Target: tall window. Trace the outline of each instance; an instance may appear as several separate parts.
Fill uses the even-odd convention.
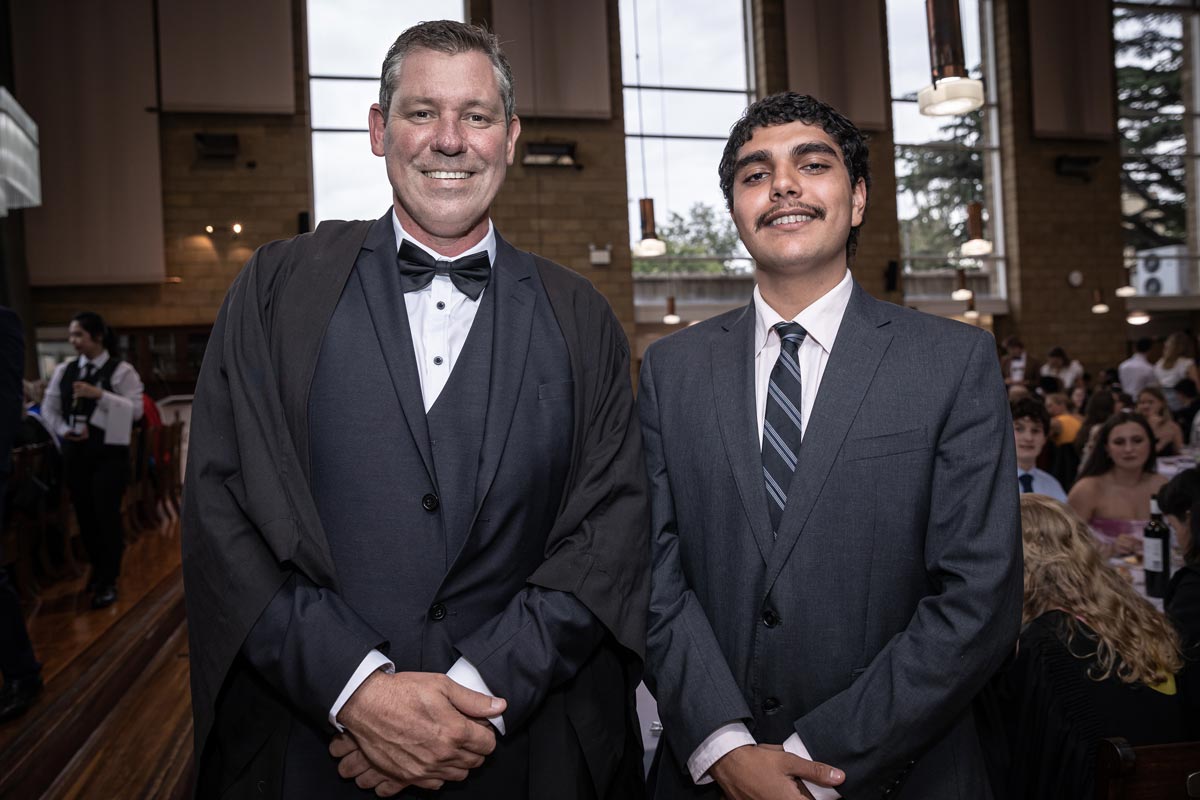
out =
[[[931,81],[926,19],[922,5],[908,0],[887,0],[887,11],[898,208],[906,299],[945,301],[956,285],[957,269],[965,270],[970,288],[980,297],[1005,297],[1004,267],[1005,263],[1000,186],[1000,161],[993,48],[991,0],[959,0],[966,64],[971,76],[985,81],[985,107],[969,114],[949,117],[925,117],[918,112],[917,92]],[[983,205],[984,238],[992,244],[991,255],[964,257],[960,247],[968,240],[967,217],[971,202]]]
[[[633,241],[640,239],[639,198],[653,198],[658,233],[668,246],[667,255],[651,259],[634,258],[634,273],[724,272],[749,269],[750,263],[726,211],[716,172],[729,129],[752,99],[752,92],[743,0],[619,0],[630,225]]]
[[[1197,246],[1197,161],[1200,132],[1200,104],[1194,72],[1200,61],[1200,1],[1161,2],[1118,2],[1114,4],[1114,44],[1116,64],[1118,120],[1122,154],[1122,218],[1126,263],[1131,272],[1131,282],[1141,295],[1178,295],[1200,292],[1196,266],[1200,250]]]
[[[431,4],[425,0],[307,0],[307,16],[315,219],[371,219],[380,216],[389,205],[390,194],[383,160],[371,154],[367,123],[369,106],[378,100],[380,73],[386,51],[403,30],[431,16]],[[465,20],[465,2],[438,2],[435,17]]]

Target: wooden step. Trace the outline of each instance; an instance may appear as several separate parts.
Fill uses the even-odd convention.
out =
[[[0,728],[0,799],[24,800],[40,797],[53,783],[137,681],[142,680],[144,671],[181,627],[185,617],[181,569],[176,567],[95,641],[54,675],[35,707],[19,721]],[[187,697],[186,680],[182,695]]]

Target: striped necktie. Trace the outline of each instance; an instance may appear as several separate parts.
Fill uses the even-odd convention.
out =
[[[796,322],[781,322],[773,326],[781,341],[780,353],[771,373],[765,410],[762,451],[763,469],[773,534],[777,535],[782,514],[787,502],[787,491],[797,464],[802,435],[801,416],[802,385],[798,357],[798,351],[808,332]]]

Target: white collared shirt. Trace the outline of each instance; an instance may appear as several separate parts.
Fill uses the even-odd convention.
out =
[[[127,361],[121,361],[113,372],[111,379],[112,391],[104,390],[88,423],[104,430],[104,443],[108,445],[130,445],[132,424],[143,417],[143,384],[136,370]],[[61,382],[69,361],[64,361],[57,366],[48,384],[41,407],[41,414],[48,428],[61,438],[71,430],[65,418],[68,410],[62,407]],[[105,349],[92,361],[82,354],[76,359],[81,379],[89,362],[99,371],[106,365],[110,357]]]
[[[423,289],[405,293],[404,298],[425,409],[427,413],[446,385],[454,365],[464,346],[484,294],[473,300],[455,286],[448,276],[439,274]],[[382,669],[389,674],[395,671],[395,664],[377,649],[368,653],[338,696],[329,712],[329,720],[339,731],[344,729],[335,718],[354,692],[376,670]],[[464,687],[483,694],[494,695],[475,666],[461,656],[446,674]],[[497,248],[494,228],[489,218],[487,232],[480,242],[453,258],[459,258],[485,251],[494,266]],[[393,208],[392,217],[397,252],[405,238],[437,260],[443,260],[448,257],[407,236]],[[502,735],[505,731],[502,715],[489,719]]]
[[[803,437],[813,410],[825,369],[853,290],[853,281],[849,270],[837,285],[790,320],[800,324],[807,334],[797,353],[801,375],[801,429]],[[753,294],[755,314],[754,366],[757,429],[761,448],[770,375],[781,352],[781,340],[772,327],[777,323],[787,321],[765,301],[756,285]],[[698,784],[712,782],[708,770],[722,757],[738,747],[757,744],[744,723],[738,721],[720,727],[706,738],[688,759],[687,766],[694,781]],[[783,744],[784,749],[802,758],[812,759],[798,734],[793,733]],[[804,781],[805,785],[816,800],[827,800],[840,797],[838,791]]]
[[[429,410],[440,394],[464,345],[483,297],[483,293],[474,301],[456,288],[448,275],[436,275],[428,286],[421,290],[405,293],[404,297],[425,408]],[[481,252],[487,252],[490,264],[494,264],[496,251],[496,235],[489,219],[487,232],[481,241],[459,255],[455,259]],[[393,209],[392,218],[397,251],[405,238],[437,260],[448,258],[407,235]]]

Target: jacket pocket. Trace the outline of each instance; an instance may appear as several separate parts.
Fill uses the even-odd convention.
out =
[[[926,438],[926,432],[924,426],[903,431],[850,440],[843,445],[844,460],[851,461],[889,456],[926,449],[930,446]]]

